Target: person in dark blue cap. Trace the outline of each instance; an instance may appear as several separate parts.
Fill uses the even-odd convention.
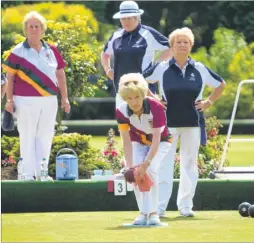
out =
[[[154,58],[154,52],[158,50],[162,52],[159,58],[160,61],[169,59],[171,55],[168,40],[166,37],[151,27],[141,24],[140,16],[144,13],[144,10],[140,9],[137,3],[133,1],[125,1],[120,4],[120,11],[113,15],[113,19],[120,19],[122,29],[115,31],[107,42],[101,55],[101,61],[106,74],[113,82],[116,94],[116,108],[123,102],[118,93],[118,86],[120,77],[125,74],[132,73],[142,73],[147,68],[152,65]],[[157,91],[156,86],[152,85],[149,87],[155,92]],[[111,69],[110,61],[112,57],[114,60],[114,65]],[[149,94],[153,96],[152,93]]]

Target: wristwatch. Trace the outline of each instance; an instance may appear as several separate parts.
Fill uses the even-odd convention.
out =
[[[210,99],[209,98],[207,99],[211,106],[214,102]]]
[[[110,68],[106,71],[106,75],[108,75],[109,72],[114,70]]]

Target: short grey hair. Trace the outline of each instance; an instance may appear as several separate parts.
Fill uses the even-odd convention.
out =
[[[43,29],[43,30],[45,34],[46,28],[47,30],[46,19],[44,17],[37,12],[36,11],[32,11],[28,13],[27,13],[24,18],[23,23],[23,32],[26,36],[26,32],[25,31],[27,26],[27,22],[31,19],[36,19],[40,21],[42,29]]]

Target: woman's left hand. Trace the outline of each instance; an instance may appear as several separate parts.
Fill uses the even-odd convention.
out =
[[[61,108],[63,108],[66,113],[69,113],[71,108],[70,109],[70,104],[68,98],[64,98],[66,99],[62,99],[61,102]]]
[[[201,101],[196,101],[195,104],[195,108],[199,111],[203,111],[211,106],[211,103],[207,100],[203,100],[205,101],[199,100]]]

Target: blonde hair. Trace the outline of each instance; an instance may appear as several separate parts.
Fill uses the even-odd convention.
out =
[[[27,13],[24,18],[23,23],[23,32],[26,36],[26,32],[25,31],[27,26],[27,22],[32,19],[36,19],[40,21],[42,29],[43,29],[44,32],[44,34],[47,28],[46,21],[44,17],[37,12],[36,11],[32,11],[28,13]]]
[[[174,30],[169,36],[169,42],[170,46],[173,46],[174,42],[176,38],[176,37],[180,36],[184,36],[188,37],[188,38],[190,42],[192,47],[194,44],[194,36],[192,30],[186,27],[183,28]]]
[[[146,95],[148,90],[148,85],[146,81],[143,76],[139,73],[130,73],[124,75],[120,78],[119,87],[119,93],[123,100],[127,100],[129,93],[133,92],[134,93],[140,94],[144,99]]]

